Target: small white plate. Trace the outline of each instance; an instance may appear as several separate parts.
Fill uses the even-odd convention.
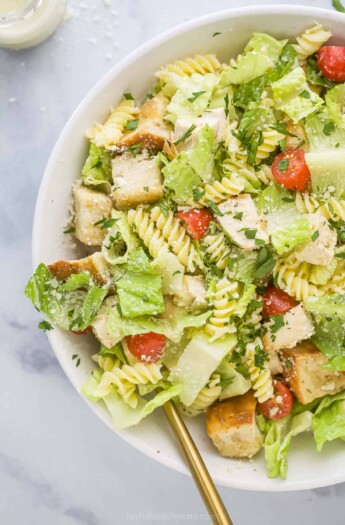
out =
[[[344,43],[345,27],[345,16],[334,11],[305,7],[273,6],[249,7],[223,11],[188,22],[157,37],[130,54],[101,79],[85,98],[73,114],[59,138],[48,163],[39,192],[36,208],[33,235],[33,259],[35,267],[41,262],[50,263],[58,259],[75,258],[83,255],[72,243],[67,242],[62,230],[68,219],[72,184],[78,178],[87,154],[87,141],[84,137],[85,130],[95,122],[101,122],[107,115],[109,108],[117,103],[124,92],[130,91],[139,99],[145,95],[153,85],[155,71],[161,66],[171,61],[195,54],[216,53],[222,61],[239,54],[254,31],[268,32],[278,38],[294,37],[300,34],[317,20],[334,33],[333,42]],[[289,457],[289,472],[287,481],[267,479],[263,454],[250,461],[238,461],[220,457],[206,435],[204,417],[200,416],[194,420],[188,420],[188,426],[215,481],[220,484],[236,488],[264,491],[281,491],[307,489],[325,486],[345,481],[345,451],[343,442],[327,444],[321,454],[316,452],[311,436],[304,435],[294,440]],[[186,468],[175,441],[161,411],[157,411],[138,426],[128,431],[119,432],[120,436],[147,455],[171,468],[186,473]],[[50,342],[61,365],[77,391],[89,375],[94,365],[90,358],[97,348],[92,336],[78,336],[55,329],[49,333]],[[103,406],[89,403],[90,407],[107,425],[111,426],[110,419]],[[74,353],[81,357],[81,365],[77,368],[71,358]],[[222,33],[213,37],[213,33]]]

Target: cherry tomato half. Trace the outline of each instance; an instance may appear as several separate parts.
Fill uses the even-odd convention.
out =
[[[306,189],[310,180],[310,173],[305,159],[305,155],[303,149],[287,149],[285,153],[281,153],[275,157],[272,167],[272,173],[277,182],[278,182],[290,190],[295,190],[302,191]]]
[[[345,82],[345,47],[339,46],[324,46],[319,49],[317,57],[318,66],[323,75],[327,78],[333,81],[340,82]]]
[[[147,363],[153,363],[157,361],[163,357],[166,344],[166,336],[152,332],[127,337],[127,344],[129,352],[139,360],[139,361]]]
[[[71,330],[71,332],[77,335],[83,335],[92,331],[92,327],[91,325],[89,326],[83,330]]]
[[[188,233],[193,239],[198,240],[202,239],[206,233],[208,229],[210,221],[212,220],[213,216],[209,211],[202,209],[191,209],[186,211],[181,211],[176,214],[176,217],[185,223],[186,227]]]
[[[275,392],[274,397],[258,405],[260,410],[264,416],[268,419],[272,420],[276,420],[281,419],[287,416],[291,411],[293,404],[293,397],[291,392],[288,386],[284,383],[275,379],[273,382]]]
[[[295,300],[284,291],[276,288],[273,286],[269,286],[266,291],[263,297],[263,314],[267,317],[283,314],[298,304]]]

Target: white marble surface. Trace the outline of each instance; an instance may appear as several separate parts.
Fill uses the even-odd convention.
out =
[[[0,421],[0,525],[120,525],[133,522],[156,523],[210,523],[191,480],[148,459],[119,439],[98,420],[74,391],[57,363],[44,334],[35,329],[40,317],[21,293],[31,270],[31,227],[36,195],[45,164],[55,141],[72,111],[100,76],[120,58],[146,40],[170,27],[193,17],[220,9],[247,4],[259,4],[259,0],[175,0],[171,2],[164,0],[86,0],[82,2],[70,2],[73,15],[49,41],[36,48],[18,53],[0,50],[0,168],[1,182],[0,205],[0,253],[2,281],[1,292],[1,339],[0,368],[1,372]],[[221,488],[220,491],[236,525],[246,525],[254,520],[259,525],[324,524],[340,525],[344,523],[343,501],[345,485],[339,485],[331,488],[290,494],[253,494]],[[305,5],[330,7],[330,0],[304,1]],[[299,4],[299,0],[284,2]]]

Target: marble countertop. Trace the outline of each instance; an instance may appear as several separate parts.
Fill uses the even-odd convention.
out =
[[[35,48],[20,52],[0,51],[0,170],[2,187],[0,197],[0,255],[2,263],[1,320],[2,349],[0,355],[1,385],[0,408],[0,525],[110,525],[134,522],[159,523],[210,523],[191,479],[168,469],[142,455],[116,436],[98,420],[73,389],[56,360],[45,335],[36,328],[40,318],[23,295],[23,288],[31,270],[31,231],[35,200],[43,171],[51,150],[66,121],[76,106],[97,80],[118,60],[143,42],[166,29],[193,17],[233,6],[263,3],[256,0],[175,0],[171,2],[159,0],[86,0],[82,2],[69,2],[71,16],[47,42]],[[342,524],[345,484],[329,488],[285,494],[248,493],[224,488],[219,489],[236,525],[246,525],[255,518],[255,524]],[[304,0],[305,5],[330,7],[331,0]],[[290,4],[300,4],[299,0],[284,1]]]

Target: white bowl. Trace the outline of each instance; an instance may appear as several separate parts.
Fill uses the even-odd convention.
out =
[[[162,65],[179,58],[198,53],[216,53],[220,59],[226,60],[242,51],[245,44],[254,31],[268,32],[279,38],[297,36],[317,19],[333,32],[335,44],[345,33],[345,15],[332,11],[308,7],[280,6],[249,7],[223,11],[188,22],[157,37],[139,48],[124,59],[99,81],[75,111],[59,138],[48,163],[39,192],[36,208],[33,233],[33,258],[35,267],[42,261],[46,263],[65,258],[73,258],[82,254],[76,253],[76,247],[66,241],[62,229],[68,218],[72,184],[79,174],[87,153],[87,143],[83,132],[94,122],[103,120],[111,107],[121,98],[122,93],[130,91],[139,98],[144,96],[154,82],[154,72]],[[327,446],[322,454],[317,453],[311,437],[305,435],[295,439],[290,453],[288,480],[268,480],[262,453],[252,461],[237,461],[220,457],[206,435],[204,417],[193,420],[188,420],[188,426],[215,481],[220,484],[236,488],[267,491],[283,491],[315,488],[345,481],[345,451],[343,442],[333,443]],[[166,465],[181,472],[188,472],[162,412],[158,411],[135,428],[117,433],[125,440],[144,453]],[[78,336],[55,329],[49,333],[50,342],[61,365],[77,391],[94,367],[90,357],[97,347],[92,336]],[[102,406],[89,403],[90,407],[107,425],[111,426],[110,418]],[[81,366],[77,368],[71,358],[74,353],[81,356]],[[216,32],[222,33],[213,37]]]

